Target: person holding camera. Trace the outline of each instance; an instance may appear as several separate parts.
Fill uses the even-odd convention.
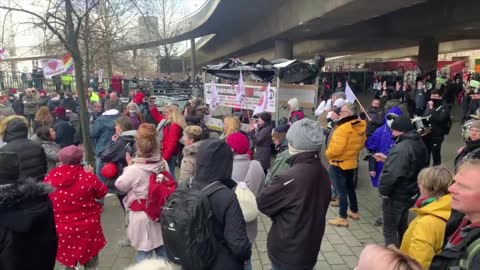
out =
[[[423,137],[422,137],[424,141],[428,151],[432,156],[433,162],[433,166],[441,165],[441,147],[444,140],[445,135],[449,133],[451,126],[451,117],[450,108],[448,105],[442,104],[442,96],[440,95],[440,91],[435,89],[431,91],[430,100],[427,104],[427,108],[423,116],[430,118],[430,123],[431,127]]]

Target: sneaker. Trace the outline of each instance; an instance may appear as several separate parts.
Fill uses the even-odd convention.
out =
[[[348,217],[354,220],[359,220],[360,218],[359,214],[357,213],[359,212],[356,213],[349,210],[347,213]]]
[[[131,246],[131,243],[129,239],[127,238],[120,240],[118,243],[120,247],[126,247]]]
[[[329,224],[334,226],[343,227],[348,227],[348,220],[344,218],[338,217],[337,218],[329,220],[328,221]]]
[[[331,201],[330,206],[335,207],[339,207],[339,200],[338,199],[336,200]]]
[[[383,225],[383,217],[379,217],[374,223],[373,225],[377,227],[379,227]]]

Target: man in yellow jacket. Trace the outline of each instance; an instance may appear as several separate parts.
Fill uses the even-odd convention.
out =
[[[330,165],[330,171],[333,182],[336,186],[339,197],[339,217],[328,221],[329,225],[348,227],[348,222],[347,217],[357,220],[359,219],[357,198],[355,191],[354,179],[355,171],[358,166],[358,157],[359,153],[364,147],[366,139],[366,127],[367,125],[365,120],[360,120],[357,114],[357,107],[353,104],[346,104],[337,111],[341,119],[337,122],[336,127],[331,136],[330,142],[326,151],[326,156]],[[347,210],[350,201],[350,211]]]

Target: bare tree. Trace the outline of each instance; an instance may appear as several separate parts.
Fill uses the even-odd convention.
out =
[[[67,51],[71,53],[75,67],[75,77],[80,103],[80,118],[82,129],[82,135],[84,142],[85,151],[87,160],[90,165],[94,165],[95,159],[89,132],[89,120],[87,112],[86,94],[85,90],[86,86],[84,78],[84,62],[79,44],[80,34],[84,25],[84,21],[91,13],[94,8],[97,7],[101,0],[49,0],[45,10],[43,12],[39,12],[32,9],[27,9],[13,0],[9,0],[9,4],[5,4],[0,0],[0,8],[12,12],[20,12],[28,14],[35,18],[38,22],[44,25],[52,33],[53,33],[64,46]]]

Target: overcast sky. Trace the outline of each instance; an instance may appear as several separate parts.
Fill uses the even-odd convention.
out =
[[[17,56],[26,56],[31,54],[31,48],[40,44],[43,38],[43,31],[37,28],[34,28],[31,23],[26,24],[25,22],[31,22],[32,18],[30,15],[17,12],[13,13],[12,20],[14,26],[12,30],[16,33],[15,38],[15,44],[18,49],[17,52]],[[174,1],[178,1],[182,7],[183,14],[190,14],[194,12],[204,4],[208,0],[172,0]],[[39,12],[41,11],[48,1],[46,0],[11,0],[22,4],[22,7]],[[9,17],[7,17],[4,38],[5,42],[6,41],[11,30]],[[4,10],[0,10],[0,25],[2,25],[4,20],[5,12]],[[2,0],[3,3],[7,3],[7,0]],[[28,1],[30,5],[25,5]]]

